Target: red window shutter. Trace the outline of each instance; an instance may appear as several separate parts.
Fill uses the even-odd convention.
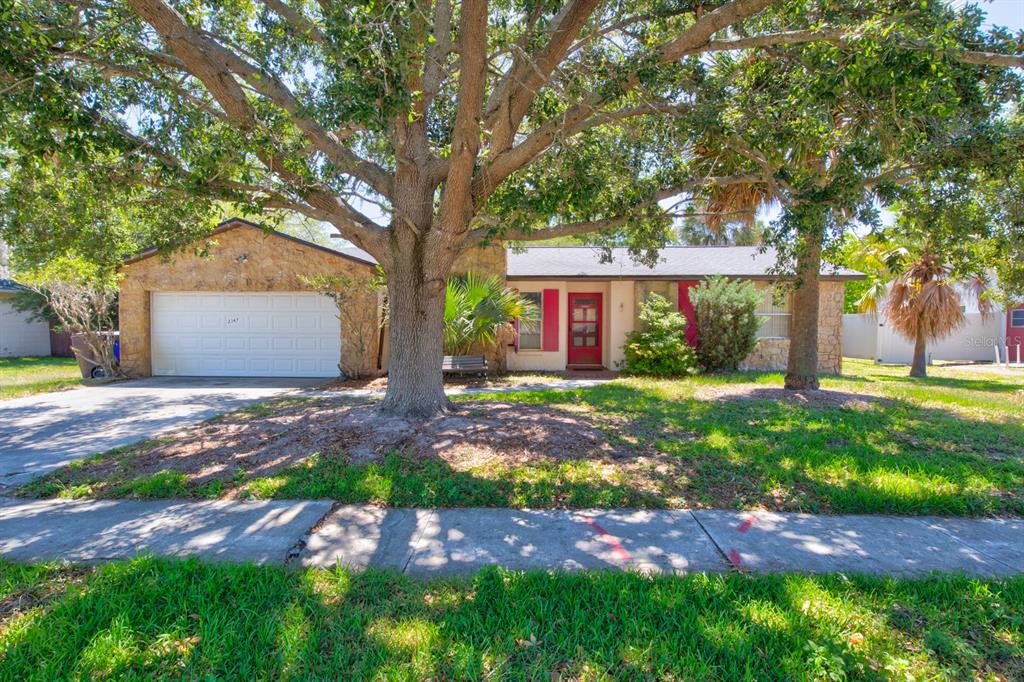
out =
[[[679,311],[683,313],[687,320],[686,335],[687,341],[691,347],[696,347],[698,331],[696,312],[689,295],[690,289],[697,286],[700,282],[692,280],[683,280],[678,282],[678,305]]]
[[[559,291],[555,289],[544,289],[542,296],[542,315],[543,319],[542,340],[542,351],[555,352],[559,350]]]

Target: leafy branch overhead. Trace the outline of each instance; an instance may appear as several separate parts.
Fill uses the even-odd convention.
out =
[[[146,198],[153,203],[224,199],[256,209],[289,209],[329,223],[387,264],[386,243],[395,230],[440,231],[452,248],[504,235],[524,240],[597,232],[620,234],[639,250],[665,240],[669,217],[658,201],[708,191],[721,184],[756,183],[768,193],[795,200],[807,192],[779,152],[778,137],[803,136],[804,154],[820,152],[845,128],[861,132],[879,116],[894,117],[902,143],[927,143],[934,132],[905,122],[935,108],[968,104],[942,77],[959,71],[995,90],[1006,86],[1003,67],[1024,65],[1015,36],[980,32],[978,14],[928,2],[782,2],[746,0],[702,4],[573,0],[561,4],[466,1],[330,3],[301,0],[247,0],[231,3],[181,3],[168,0],[26,0],[5,9],[0,54],[4,148],[14,175],[40,173],[44,164],[102,151],[109,155],[97,182],[131,182],[162,191]],[[828,113],[821,104],[840,88],[861,94],[872,110]],[[855,170],[902,175],[864,143]],[[779,86],[765,79],[774,68],[802,71],[801,81]],[[892,94],[883,108],[871,92]]]

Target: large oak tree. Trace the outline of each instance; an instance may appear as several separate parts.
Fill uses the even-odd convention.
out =
[[[628,245],[637,257],[650,260],[669,235],[671,213],[666,201],[698,195],[707,203],[731,186],[783,203],[776,241],[791,247],[800,281],[791,356],[793,387],[813,385],[818,265],[829,225],[843,223],[954,140],[948,122],[957,119],[958,103],[943,98],[968,96],[972,122],[989,115],[1007,94],[999,73],[1024,62],[1011,35],[980,33],[977,13],[923,0],[732,0],[704,2],[673,0],[463,0],[365,0],[354,2],[290,0],[16,0],[0,12],[0,110],[8,185],[29,189],[69,167],[101,204],[109,191],[149,203],[166,215],[196,216],[203,202],[231,202],[251,211],[292,211],[333,224],[344,237],[376,256],[389,277],[391,361],[385,410],[426,416],[446,406],[440,371],[444,284],[459,253],[496,240],[529,241],[588,234],[595,243]],[[4,227],[13,227],[20,209],[33,206],[28,192],[8,192]],[[195,230],[164,220],[165,243],[185,243]]]

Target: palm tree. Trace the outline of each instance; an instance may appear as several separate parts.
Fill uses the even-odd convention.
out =
[[[965,322],[961,296],[956,287],[957,282],[951,277],[951,268],[945,264],[932,245],[926,239],[917,248],[899,247],[888,252],[883,258],[897,274],[885,297],[885,314],[897,332],[914,343],[914,353],[910,373],[912,377],[927,377],[926,344],[948,337]],[[987,284],[982,278],[977,277],[964,284],[964,288],[978,301],[979,311],[984,315],[991,314],[993,308],[987,293]]]
[[[485,278],[472,273],[453,277],[447,281],[444,317],[444,333],[443,337],[445,353],[453,355],[469,354],[473,349],[496,343],[502,331],[518,320],[530,322],[540,318],[536,306],[513,289],[505,287],[496,276]]]

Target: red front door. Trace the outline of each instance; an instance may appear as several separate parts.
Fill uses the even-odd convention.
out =
[[[568,293],[569,321],[568,365],[602,365],[602,320],[602,293]]]

